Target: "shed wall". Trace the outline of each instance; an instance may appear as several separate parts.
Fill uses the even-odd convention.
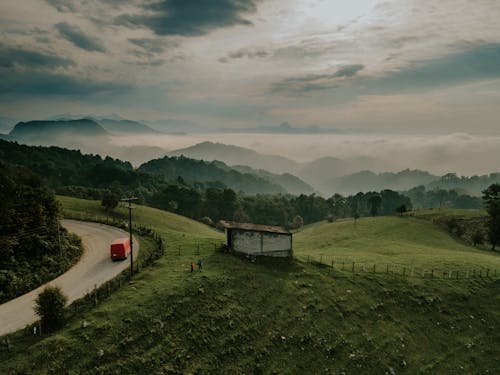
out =
[[[250,254],[257,254],[261,253],[261,232],[233,230],[232,231],[232,242],[233,250],[238,252],[242,252]]]
[[[260,255],[264,254],[283,257],[290,256],[292,249],[292,242],[291,235],[285,234],[280,234],[264,232],[250,231],[231,229],[231,239],[232,249],[237,252],[245,253],[255,255]]]

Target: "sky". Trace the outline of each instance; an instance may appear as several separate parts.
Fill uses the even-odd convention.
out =
[[[287,122],[291,127],[373,133],[452,134],[500,134],[500,0],[350,0],[149,0],[29,0],[15,1],[5,0],[0,3],[0,115],[24,121],[49,117],[61,113],[106,115],[115,114],[137,120],[193,124],[204,130],[223,129],[227,131],[277,126]]]

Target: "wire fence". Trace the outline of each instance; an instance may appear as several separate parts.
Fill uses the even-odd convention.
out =
[[[500,277],[500,272],[495,268],[491,268],[480,266],[469,268],[454,269],[441,266],[431,267],[422,267],[391,263],[378,263],[360,262],[321,255],[317,256],[308,255],[306,258],[306,263],[317,267],[328,269],[329,273],[334,275],[359,274],[379,274],[394,275],[409,278],[451,280],[456,280],[486,278],[491,278],[496,279]]]

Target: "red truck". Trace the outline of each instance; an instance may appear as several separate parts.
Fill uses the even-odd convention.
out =
[[[121,260],[126,259],[130,252],[131,247],[130,244],[130,240],[127,236],[126,238],[120,238],[116,239],[111,243],[110,250],[111,259],[114,260]]]

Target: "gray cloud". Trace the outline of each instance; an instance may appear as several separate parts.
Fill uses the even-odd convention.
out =
[[[349,78],[348,84],[342,86],[342,98],[349,97],[354,98],[360,95],[366,95],[389,94],[401,92],[413,92],[443,87],[448,87],[463,83],[487,79],[500,79],[500,44],[487,44],[485,45],[469,46],[467,49],[432,59],[421,61],[414,61],[398,69],[384,72],[377,76],[370,77],[366,75],[362,77],[356,77],[357,73],[365,66],[357,64],[343,67],[333,74],[311,74],[304,76],[287,78],[273,84],[271,91],[285,93],[292,95],[300,95],[306,92],[334,89],[338,88],[342,79]]]
[[[488,44],[471,47],[463,51],[424,61],[414,62],[407,66],[396,71],[391,71],[380,77],[371,80],[367,82],[372,91],[382,91],[380,92],[407,90],[424,89],[445,86],[450,86],[471,81],[492,78],[500,78],[500,44]]]
[[[364,65],[358,64],[354,64],[341,67],[334,73],[314,74],[309,74],[305,76],[288,78],[280,81],[273,84],[272,89],[273,92],[283,92],[292,95],[299,95],[307,92],[324,90],[336,88],[343,79],[354,77],[358,72],[364,68]]]
[[[70,24],[63,22],[55,25],[55,26],[61,35],[76,46],[82,49],[89,51],[105,52],[106,50],[101,42],[86,35],[81,31],[79,27],[70,25]]]
[[[16,47],[12,47],[0,44],[0,68],[57,68],[66,68],[76,64],[73,60],[61,57],[47,52],[34,51]]]
[[[258,0],[164,0],[142,5],[143,14],[124,14],[116,18],[115,22],[118,24],[133,27],[147,27],[157,34],[162,35],[199,36],[208,33],[214,29],[237,25],[251,25],[251,22],[243,18],[241,14],[254,13],[257,9],[256,4]]]
[[[218,61],[222,63],[226,63],[233,59],[237,59],[248,58],[246,59],[265,58],[270,56],[270,52],[263,48],[250,48],[246,47],[248,48],[243,48],[236,51],[231,52],[225,57],[218,59]]]
[[[109,82],[104,82],[75,77],[67,75],[50,72],[40,71],[13,71],[5,72],[0,70],[0,95],[30,95],[37,96],[41,95],[46,96],[62,95],[69,96],[78,96],[105,93],[122,93],[128,90],[130,87],[124,84]]]
[[[46,0],[47,3],[55,8],[60,12],[74,12],[76,11],[76,7],[73,1],[71,0]]]
[[[179,43],[175,41],[167,41],[158,39],[150,38],[131,38],[127,40],[131,43],[152,54],[162,53],[168,49],[172,49],[178,47]]]
[[[347,77],[351,77],[355,75],[361,70],[364,68],[364,65],[358,64],[354,64],[352,65],[348,65],[340,68],[333,76],[335,78]]]

